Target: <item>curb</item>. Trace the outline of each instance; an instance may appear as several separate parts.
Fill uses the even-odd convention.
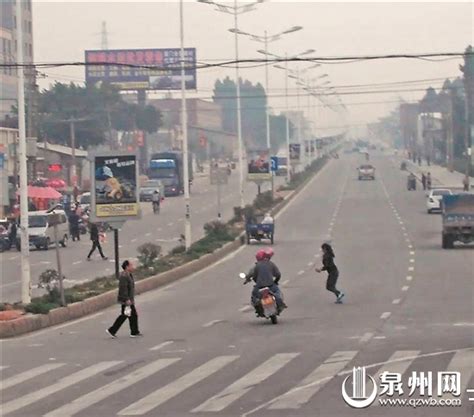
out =
[[[67,306],[54,309],[47,314],[30,315],[9,321],[0,322],[0,339],[11,338],[80,318],[94,313],[117,304],[117,290],[115,289],[107,292]],[[168,271],[135,282],[135,294],[138,295],[155,289],[203,270],[236,250],[244,244],[244,230],[235,240],[226,244],[212,253]],[[314,174],[284,197],[271,211],[274,216],[285,207],[305,186],[309,182],[321,171],[328,161],[323,164]]]

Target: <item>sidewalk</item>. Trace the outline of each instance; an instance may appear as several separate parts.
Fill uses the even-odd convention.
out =
[[[418,179],[421,179],[421,174],[423,173],[427,174],[429,172],[431,173],[432,181],[432,186],[444,186],[450,188],[463,189],[463,182],[464,174],[455,171],[451,172],[444,167],[437,165],[431,164],[429,167],[426,163],[422,163],[421,166],[405,159],[404,161],[407,162],[407,169],[418,177]],[[470,189],[473,190],[474,188],[474,177],[470,177]]]

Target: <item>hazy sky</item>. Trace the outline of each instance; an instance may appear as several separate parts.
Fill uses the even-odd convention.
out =
[[[308,1],[302,2],[268,1],[257,6],[255,11],[239,16],[239,29],[254,33],[276,33],[295,25],[304,26],[303,30],[289,35],[270,45],[269,50],[277,54],[295,54],[311,48],[317,51],[313,56],[345,56],[402,53],[447,52],[463,51],[468,44],[473,42],[473,5],[469,2],[460,3],[448,2],[349,3]],[[109,48],[179,47],[179,3],[173,0],[148,2],[105,2],[41,1],[33,0],[34,8],[35,60],[43,62],[60,61],[83,61],[85,49],[100,49],[101,21],[107,21]],[[459,59],[434,62],[401,59],[341,64],[328,64],[307,73],[313,77],[326,73],[333,86],[397,82],[409,80],[434,79],[459,75]],[[185,1],[185,30],[186,46],[196,47],[199,61],[234,59],[234,39],[228,29],[233,27],[233,16],[215,11],[214,7],[192,1]],[[373,121],[397,106],[394,102],[401,97],[407,100],[417,100],[424,94],[420,91],[377,94],[345,95],[341,97],[350,110],[349,122],[354,125]],[[217,77],[236,76],[233,69],[202,70],[198,74],[198,96],[211,98],[214,81]],[[271,68],[270,73],[270,95],[275,96],[269,100],[276,113],[284,109],[284,71]],[[54,81],[80,81],[84,79],[84,68],[65,67],[45,71],[49,77],[40,82],[43,87]],[[241,58],[261,58],[256,52],[262,45],[245,37],[239,37]],[[339,120],[334,113],[320,109],[316,114],[319,127],[334,126]],[[241,70],[241,77],[264,83],[264,67]],[[381,87],[385,90],[419,90],[427,87],[429,82],[410,85],[398,85]],[[296,97],[291,97],[290,102],[291,109],[296,110]],[[297,94],[293,79],[290,84],[291,94]],[[440,86],[442,81],[432,81],[433,86]],[[301,103],[306,104],[308,99],[303,96]],[[302,63],[301,68],[311,65]],[[290,67],[296,69],[294,62]],[[369,87],[360,90],[374,89]]]

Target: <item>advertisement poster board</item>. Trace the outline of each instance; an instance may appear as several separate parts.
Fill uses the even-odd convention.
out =
[[[248,173],[247,175],[248,181],[261,182],[270,181],[272,177],[271,169],[270,156],[268,150],[264,150],[262,151],[249,151],[247,156],[248,162]]]
[[[93,221],[110,222],[121,222],[126,220],[139,218],[140,214],[138,171],[138,159],[136,154],[130,153],[109,152],[91,155],[92,167],[91,208]]]
[[[290,149],[290,159],[292,162],[296,162],[300,161],[301,151],[301,145],[298,143],[293,143],[289,145]]]
[[[181,88],[180,48],[171,48],[167,49],[131,49],[109,50],[85,50],[86,72],[86,84],[94,85],[100,82],[105,82],[113,85],[122,90],[177,90]],[[197,89],[196,72],[196,48],[185,48],[185,88],[191,90]]]

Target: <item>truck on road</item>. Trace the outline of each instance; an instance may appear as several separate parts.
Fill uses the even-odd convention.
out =
[[[153,154],[150,160],[148,171],[148,176],[150,180],[161,180],[164,186],[164,196],[177,196],[184,192],[184,180],[183,159],[183,155],[181,152],[173,151],[167,151]],[[192,165],[192,159],[189,158],[188,170],[189,174],[189,182],[192,183],[193,176]]]
[[[442,204],[442,247],[445,249],[453,248],[456,241],[468,244],[474,241],[474,194],[466,194],[443,195]]]

